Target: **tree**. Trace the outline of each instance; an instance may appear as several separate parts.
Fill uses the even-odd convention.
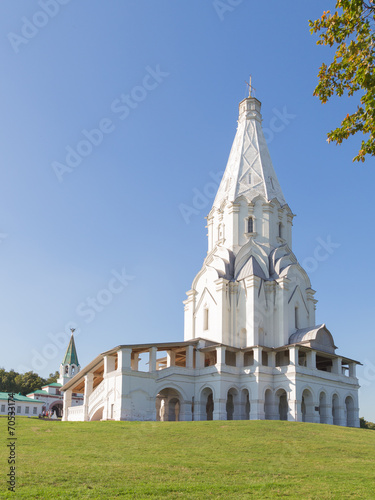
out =
[[[368,429],[375,430],[375,423],[366,421],[364,418],[365,417],[360,417],[360,428],[364,428]]]
[[[26,395],[37,390],[50,383],[56,382],[56,381],[59,376],[59,372],[51,373],[47,379],[41,377],[32,371],[27,372],[23,374],[20,374],[12,369],[8,372],[3,368],[0,368],[0,392],[8,392],[21,393],[22,395]]]
[[[375,73],[374,69],[375,53],[375,0],[337,0],[334,15],[329,11],[324,12],[321,18],[315,21],[309,21],[311,33],[320,33],[317,45],[323,45],[334,46],[336,51],[333,60],[329,66],[323,63],[318,74],[319,82],[313,94],[324,104],[335,94],[341,97],[342,95],[355,96],[359,98],[359,104],[355,112],[346,116],[338,127],[327,134],[328,142],[335,142],[340,145],[344,139],[361,131],[365,136],[361,143],[361,148],[353,161],[365,161],[366,155],[375,155]]]
[[[48,378],[45,380],[45,384],[55,383],[59,377],[60,375],[59,371],[55,371],[55,373],[50,373]]]

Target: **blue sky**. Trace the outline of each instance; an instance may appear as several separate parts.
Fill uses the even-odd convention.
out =
[[[239,102],[247,95],[245,82],[251,72],[257,97],[260,101],[272,159],[287,201],[295,214],[293,249],[299,261],[307,267],[317,299],[317,323],[325,323],[334,336],[340,353],[361,361],[361,416],[374,421],[375,346],[373,320],[373,268],[371,256],[375,238],[372,225],[375,167],[373,158],[360,165],[351,163],[360,142],[358,137],[339,147],[326,143],[326,133],[357,105],[353,99],[336,99],[324,106],[312,95],[320,62],[329,60],[333,50],[315,46],[316,37],[309,34],[308,20],[335,6],[333,1],[297,2],[232,1],[231,8],[220,14],[213,1],[77,0],[55,2],[23,0],[3,0],[0,5],[0,19],[2,76],[0,80],[0,139],[1,183],[0,210],[0,322],[2,345],[1,366],[21,371],[32,368],[44,376],[58,368],[65,349],[70,324],[77,327],[76,343],[82,367],[98,354],[122,343],[183,340],[183,299],[207,252],[205,218],[209,212],[220,173],[224,170],[235,132]],[[88,149],[83,142],[88,135],[95,144]],[[323,244],[330,245],[328,253],[317,250]],[[82,154],[80,158],[70,152],[78,148]],[[194,211],[186,215],[186,206]]]

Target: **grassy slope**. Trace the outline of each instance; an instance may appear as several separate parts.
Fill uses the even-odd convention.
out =
[[[48,422],[35,419],[17,418],[17,494],[6,493],[5,477],[7,472],[5,439],[3,439],[0,497],[53,499],[58,498],[190,498],[194,499],[215,498],[230,498],[241,499],[256,498],[343,499],[349,498],[375,499],[375,431],[344,428],[324,425],[269,421],[157,422],[107,422],[73,423]],[[0,418],[1,434],[6,439],[6,418]]]

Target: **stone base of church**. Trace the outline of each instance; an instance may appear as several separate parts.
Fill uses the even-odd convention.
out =
[[[90,387],[87,381],[95,380],[95,372],[85,376],[86,386],[83,406],[72,408],[69,404],[69,393],[66,398],[63,420],[75,421],[110,420],[141,421],[191,421],[214,420],[282,420],[340,425],[344,426],[359,427],[358,398],[358,381],[356,377],[343,374],[320,370],[315,367],[298,366],[290,364],[283,366],[265,366],[261,364],[248,366],[230,366],[225,363],[220,353],[215,358],[222,362],[204,366],[200,350],[195,350],[195,367],[178,366],[174,365],[147,372],[115,365],[113,361],[103,359],[102,380],[95,387]],[[100,373],[100,368],[96,365],[96,373]],[[206,355],[205,359],[216,360]],[[223,347],[215,346],[215,350]],[[202,366],[199,366],[201,356]]]

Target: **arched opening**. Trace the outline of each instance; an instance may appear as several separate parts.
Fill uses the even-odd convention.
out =
[[[288,420],[288,415],[289,409],[288,405],[287,394],[285,390],[284,389],[280,389],[276,392],[276,396],[278,400],[278,416],[279,420]]]
[[[91,418],[91,421],[97,421],[102,420],[103,416],[103,407],[101,407],[95,412]]]
[[[332,398],[332,412],[333,424],[336,425],[340,425],[339,412],[339,399],[337,394],[334,394]]]
[[[327,398],[326,393],[322,391],[320,394],[319,399],[319,407],[320,423],[326,424],[329,423],[329,416],[328,411],[329,407],[327,403]]]
[[[200,420],[213,420],[214,404],[213,391],[209,388],[207,387],[202,390],[200,398],[200,417],[199,415]],[[197,414],[197,418],[198,420],[198,416]]]
[[[282,224],[280,221],[278,224],[278,237],[281,238],[282,238],[283,234],[282,236]]]
[[[346,426],[349,427],[356,427],[354,405],[353,397],[349,396],[345,399],[346,419]]]
[[[181,412],[182,397],[177,390],[170,388],[165,388],[157,394],[155,403],[156,413],[156,421],[179,421]]]
[[[273,419],[273,397],[271,389],[267,389],[265,393],[264,407],[265,419],[269,420]]]
[[[53,403],[50,407],[49,410],[53,412],[53,413],[57,418],[61,418],[63,413],[63,403],[61,402],[55,402],[57,403]]]
[[[241,418],[243,420],[249,420],[250,418],[250,411],[251,407],[250,402],[249,392],[247,389],[243,389],[241,395],[241,409],[242,407]]]
[[[312,394],[311,394],[310,390],[306,389],[305,389],[302,394],[301,408],[302,416],[302,421],[305,422],[314,422],[314,418],[315,414]]]

